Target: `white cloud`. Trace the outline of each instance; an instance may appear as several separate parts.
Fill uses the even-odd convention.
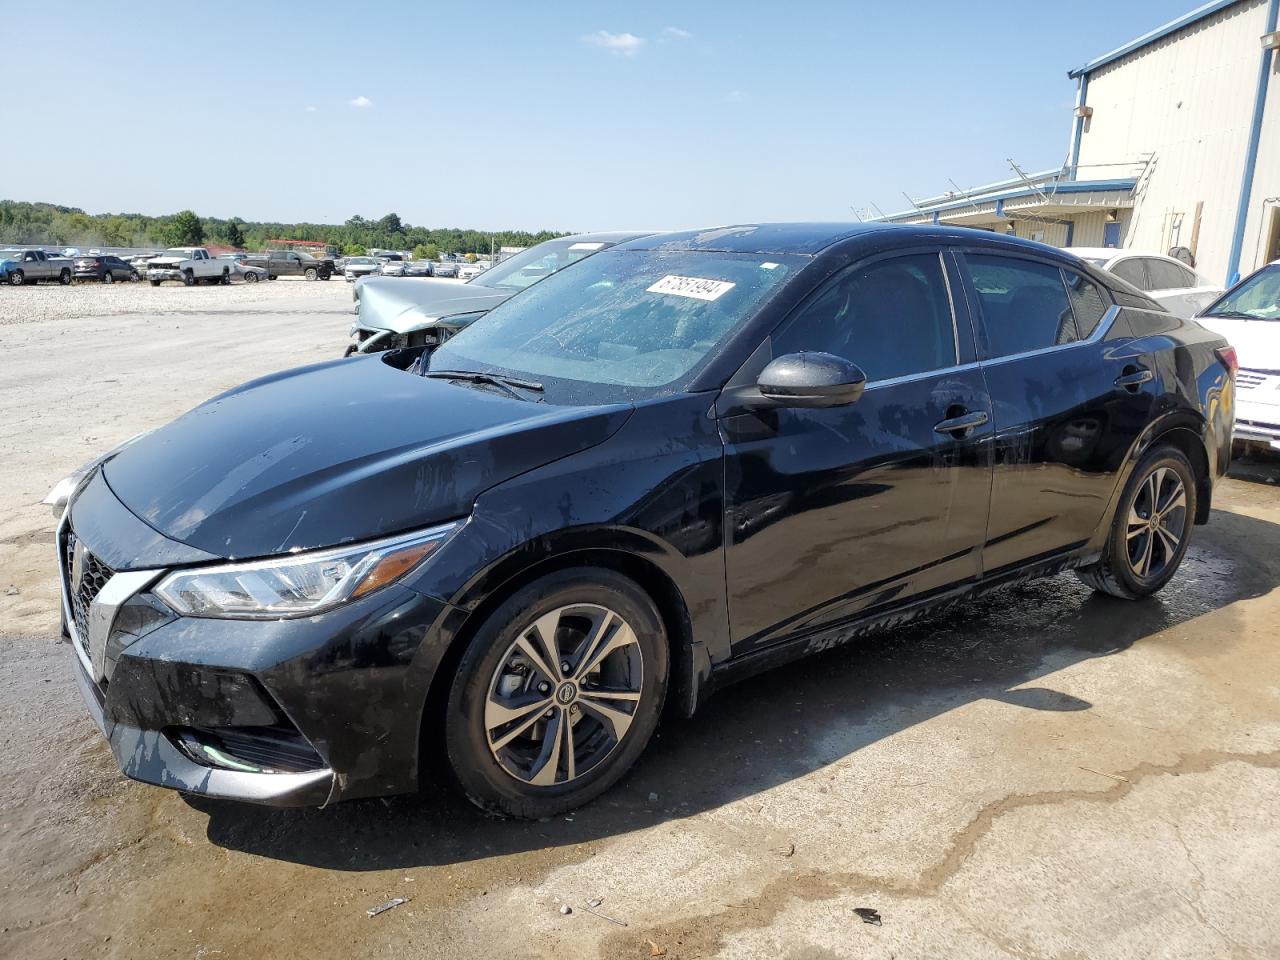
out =
[[[745,97],[744,93],[740,90],[731,90],[726,95],[726,101],[734,103],[742,102]]]
[[[359,108],[367,108],[373,106],[373,101],[366,96],[360,95],[350,100],[349,104],[354,107]]]
[[[307,112],[317,112],[317,107],[313,105],[310,105],[305,108]]]
[[[676,40],[687,40],[692,38],[692,33],[679,27],[671,26],[666,26],[662,32],[664,37]]]
[[[581,38],[584,43],[606,49],[615,54],[629,57],[634,56],[645,43],[644,39],[630,33],[621,33],[617,34],[601,30]]]

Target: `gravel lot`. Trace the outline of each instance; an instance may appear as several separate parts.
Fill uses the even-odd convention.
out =
[[[1219,489],[1211,525],[1197,529],[1184,569],[1158,599],[1133,605],[1092,595],[1069,576],[1010,589],[937,619],[753,679],[713,699],[693,721],[666,724],[633,774],[593,806],[547,823],[494,822],[433,786],[421,796],[345,804],[322,811],[282,811],[195,800],[123,780],[77,697],[68,648],[57,640],[51,515],[37,501],[60,475],[95,452],[170,418],[218,390],[265,372],[341,354],[350,314],[347,284],[286,282],[247,288],[111,287],[0,290],[0,484],[0,957],[44,958],[421,957],[1031,958],[1280,957],[1280,644],[1280,498],[1272,463],[1242,468]],[[371,920],[364,911],[395,896],[408,902]],[[855,908],[878,909],[882,924],[862,923]]]
[[[283,278],[275,282],[235,283],[229,286],[200,286],[189,288],[177,283],[165,283],[155,288],[145,281],[110,284],[77,282],[65,287],[55,284],[36,284],[19,287],[0,286],[0,326],[67,319],[107,317],[134,314],[184,314],[209,310],[233,310],[252,311],[265,304],[267,309],[309,303],[312,297],[351,298],[351,285],[339,278],[325,282]],[[334,290],[300,291],[297,286],[304,283]]]

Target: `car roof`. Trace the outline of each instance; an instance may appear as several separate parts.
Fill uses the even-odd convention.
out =
[[[655,235],[658,231],[613,231],[611,232],[593,232],[570,235],[554,238],[561,241],[586,242],[595,242],[611,244],[619,244]]]
[[[899,246],[912,242],[970,244],[978,242],[1009,248],[1019,248],[1042,255],[1048,253],[1060,255],[1063,250],[1037,242],[978,229],[940,225],[906,225],[881,223],[782,222],[733,225],[656,235],[626,244],[626,250],[694,250],[716,252],[760,254],[793,254],[813,256],[830,247],[844,241],[867,238]]]
[[[1136,257],[1151,258],[1180,263],[1177,259],[1164,254],[1137,250],[1100,247],[1065,247],[1066,251],[1082,258],[1102,259],[1107,261],[1123,257]],[[1182,266],[1188,266],[1184,262]]]

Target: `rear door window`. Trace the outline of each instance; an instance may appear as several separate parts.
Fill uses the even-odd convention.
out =
[[[1183,289],[1193,287],[1197,285],[1192,274],[1179,264],[1167,261],[1151,258],[1146,261],[1147,272],[1152,290]]]
[[[1110,267],[1110,272],[1141,290],[1150,290],[1141,258],[1129,258],[1117,262]]]
[[[1079,338],[1061,269],[1052,265],[1009,257],[980,254],[966,254],[964,258],[966,269],[981,304],[988,358],[1008,356],[1072,342]]]

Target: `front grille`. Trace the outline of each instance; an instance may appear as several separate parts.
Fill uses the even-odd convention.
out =
[[[1266,373],[1243,369],[1237,370],[1236,382],[1237,388],[1242,391],[1248,391],[1264,385],[1269,378]]]
[[[79,542],[74,532],[68,529],[63,542],[63,563],[65,567],[69,606],[75,622],[77,639],[82,650],[88,657],[88,613],[92,603],[114,572]],[[81,553],[80,576],[78,582],[76,576],[76,557],[77,547]]]

